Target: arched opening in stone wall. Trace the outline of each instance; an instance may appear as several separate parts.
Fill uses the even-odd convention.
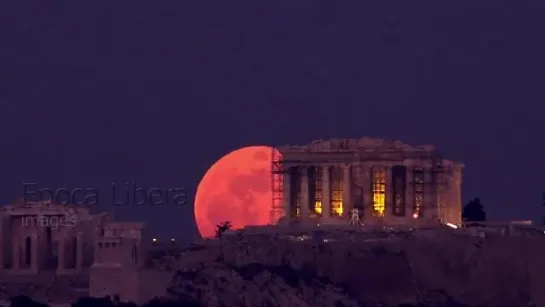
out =
[[[384,217],[385,213],[386,185],[386,169],[383,167],[372,167],[372,187],[373,207],[372,212],[373,216],[378,217]]]
[[[314,170],[314,213],[318,215],[322,215],[322,190],[323,168],[315,165]]]
[[[46,249],[46,255],[49,259],[52,255],[52,231],[51,227],[47,227],[46,230],[46,243],[45,241]]]
[[[425,210],[424,205],[424,195],[425,191],[424,182],[424,170],[420,167],[414,167],[413,172],[413,182],[414,200],[413,215],[416,217],[423,217],[423,211]]]
[[[308,198],[309,198],[307,211],[313,213],[311,214],[316,214],[315,212],[316,200],[316,179],[315,181],[316,173],[316,168],[314,167],[307,167],[307,171],[308,193]]]
[[[25,268],[29,268],[31,264],[32,258],[32,240],[30,237],[26,237],[25,239],[25,243],[24,247],[25,253],[24,262]]]
[[[393,186],[391,191],[393,195],[387,195],[387,197],[392,197],[393,201],[393,215],[402,217],[406,215],[406,207],[405,203],[406,203],[405,197],[406,177],[406,170],[405,166],[399,165],[397,166],[393,166],[392,170],[392,178]]]
[[[342,168],[337,166],[331,168],[330,174],[331,178],[331,216],[343,216],[343,184],[342,184],[344,180],[343,176],[344,176]]]
[[[290,207],[291,213],[290,211],[291,216],[295,217],[299,215],[298,198],[298,193],[300,185],[300,181],[298,178],[298,171],[296,167],[289,167],[287,171],[288,171],[291,189],[290,190],[290,203],[291,201]]]
[[[69,241],[69,243],[67,247],[67,251],[66,264],[66,268],[71,269],[72,269],[76,268],[77,250],[77,239],[76,237],[72,237]]]
[[[353,204],[354,208],[359,210],[360,218],[363,216],[364,208],[364,196],[363,194],[365,193],[363,188],[355,185],[354,188],[354,195]]]
[[[6,265],[7,268],[14,268],[13,249],[16,248],[15,240],[14,239],[14,235],[11,235],[11,234],[13,230],[13,226],[14,222],[13,219],[9,219],[7,223],[8,223],[7,228],[9,231],[6,232],[5,237],[7,245],[6,244],[7,249],[3,249],[4,253],[4,258]]]
[[[3,228],[3,230],[1,234],[0,235],[2,235],[2,241],[1,239],[2,244],[0,247],[0,253],[2,253],[2,268],[10,268],[11,266],[11,260],[10,262],[11,254],[11,250],[10,246],[12,246],[11,239],[11,234],[8,229],[10,228]],[[10,227],[9,223],[11,222],[7,222]]]
[[[52,269],[57,269],[56,245],[53,241],[52,228],[47,226],[46,230],[45,241],[45,245],[44,256],[45,260],[44,264],[45,268]]]
[[[83,259],[83,263],[84,267],[88,267],[92,265],[94,262],[94,257],[95,255],[94,250],[96,247],[85,240],[82,239],[83,249],[82,255]]]
[[[138,263],[138,253],[137,246],[135,245],[133,245],[132,250],[132,254],[133,262],[136,266]]]

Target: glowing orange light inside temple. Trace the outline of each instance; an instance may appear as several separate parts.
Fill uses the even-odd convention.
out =
[[[332,204],[332,211],[333,215],[343,216],[342,215],[343,211],[342,202],[342,196],[340,197],[338,197],[337,200],[333,201]]]
[[[321,201],[316,201],[315,204],[315,213],[319,215],[323,214],[322,213],[322,205]]]
[[[386,174],[384,169],[374,169],[373,172],[373,215],[377,217],[383,217],[385,212],[385,195],[386,191],[385,188],[385,184]]]

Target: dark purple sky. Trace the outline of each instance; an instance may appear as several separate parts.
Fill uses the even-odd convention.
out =
[[[522,1],[486,1],[464,1],[446,5],[407,1],[391,2],[282,0],[276,1],[157,1],[87,1],[7,1],[0,3],[0,203],[22,196],[22,182],[35,182],[41,187],[95,187],[109,191],[112,182],[134,181],[146,187],[181,187],[193,191],[207,167],[223,154],[244,145],[300,143],[319,138],[371,136],[434,144],[448,157],[465,162],[463,202],[479,196],[492,219],[535,218],[541,214],[540,199],[545,187],[544,133],[545,73],[545,6]],[[191,201],[188,206],[117,207],[116,218],[148,220],[152,232],[190,239],[195,233]]]

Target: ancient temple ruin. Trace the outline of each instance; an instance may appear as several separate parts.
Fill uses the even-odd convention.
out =
[[[106,213],[92,213],[87,206],[79,205],[64,205],[48,202],[27,202],[21,201],[0,207],[0,278],[4,294],[8,296],[11,283],[27,284],[34,298],[61,299],[53,297],[59,292],[68,302],[80,296],[90,296],[120,295],[123,299],[137,301],[149,299],[142,289],[144,280],[149,273],[143,271],[147,262],[148,248],[142,241],[144,230],[144,223],[115,221]],[[79,281],[82,292],[76,293],[70,299],[68,293],[74,290],[74,281]],[[17,289],[12,295],[20,295]]]
[[[0,271],[15,275],[22,274],[28,275],[37,274],[42,271],[54,271],[59,275],[77,275],[89,269],[97,259],[103,246],[102,242],[112,237],[123,237],[125,233],[130,233],[134,238],[134,249],[141,250],[141,232],[143,228],[143,223],[125,223],[113,221],[106,213],[92,214],[86,206],[52,204],[40,202],[26,202],[2,206],[0,210],[0,228],[2,232],[0,243]]]
[[[339,223],[347,224],[351,215],[355,212],[359,215],[363,223],[369,225],[435,225],[439,223],[449,223],[457,225],[461,223],[461,181],[463,164],[443,158],[433,145],[412,146],[401,142],[364,137],[357,139],[342,139],[320,140],[301,146],[285,146],[276,148],[273,152],[272,172],[273,182],[273,208],[271,212],[271,221],[290,224],[295,222],[324,224]]]

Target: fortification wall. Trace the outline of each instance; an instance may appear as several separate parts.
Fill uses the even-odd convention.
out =
[[[361,297],[372,297],[393,302],[416,300],[417,296],[423,296],[433,290],[443,290],[460,301],[475,304],[480,302],[490,304],[487,306],[513,306],[526,296],[540,306],[545,306],[545,293],[538,288],[545,282],[545,268],[542,262],[545,257],[545,236],[527,237],[522,236],[518,237],[491,235],[485,238],[443,230],[423,230],[406,238],[402,235],[358,235],[359,239],[348,236],[346,240],[321,243],[311,240],[295,241],[277,236],[231,237],[224,240],[222,249],[225,261],[238,266],[256,263],[271,265],[288,264],[293,267],[313,266],[319,273],[335,282],[345,284]]]

